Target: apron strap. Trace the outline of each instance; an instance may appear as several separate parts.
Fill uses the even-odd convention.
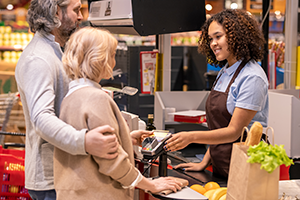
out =
[[[239,66],[231,80],[228,85],[227,90],[226,88],[226,93],[230,93],[229,92],[230,87],[235,80],[235,79],[238,75],[241,70],[246,64],[249,60],[245,59],[244,59]]]
[[[234,81],[237,76],[241,70],[249,60],[246,60],[244,59],[239,66],[234,75],[229,83],[227,88],[226,91],[228,94],[231,85]],[[223,73],[222,71],[222,74],[218,76],[216,80],[214,82],[212,88],[214,88],[216,84],[222,75]]]

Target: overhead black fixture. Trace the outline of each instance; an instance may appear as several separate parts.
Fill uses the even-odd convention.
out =
[[[92,26],[105,28],[109,30],[113,33],[122,34],[128,34],[144,36],[182,32],[195,31],[199,30],[206,19],[205,0],[129,0],[88,0],[89,12],[89,20]]]

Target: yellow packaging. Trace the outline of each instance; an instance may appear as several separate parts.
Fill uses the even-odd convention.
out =
[[[297,62],[296,77],[296,87],[300,87],[300,46],[298,46],[297,49]]]

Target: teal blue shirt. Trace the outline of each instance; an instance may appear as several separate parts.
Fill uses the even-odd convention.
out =
[[[269,108],[268,93],[268,79],[264,71],[260,65],[254,60],[250,60],[244,67],[239,74],[231,86],[229,92],[227,100],[227,108],[228,112],[232,115],[235,108],[237,107],[250,110],[257,111],[256,115],[255,115],[248,126],[249,129],[256,120],[261,123],[263,127],[267,127],[268,119]],[[226,89],[230,81],[242,60],[235,62],[235,64],[228,68],[228,64],[225,65],[220,71],[218,75],[220,78],[216,84],[214,89],[218,91],[225,92]]]

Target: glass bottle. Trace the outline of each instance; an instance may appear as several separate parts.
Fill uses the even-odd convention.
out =
[[[147,124],[146,129],[147,130],[149,131],[156,130],[156,127],[154,125],[154,121],[153,114],[148,114],[148,120]]]
[[[108,2],[108,6],[105,12],[105,16],[110,16],[111,14],[111,7],[110,3],[112,2]]]

